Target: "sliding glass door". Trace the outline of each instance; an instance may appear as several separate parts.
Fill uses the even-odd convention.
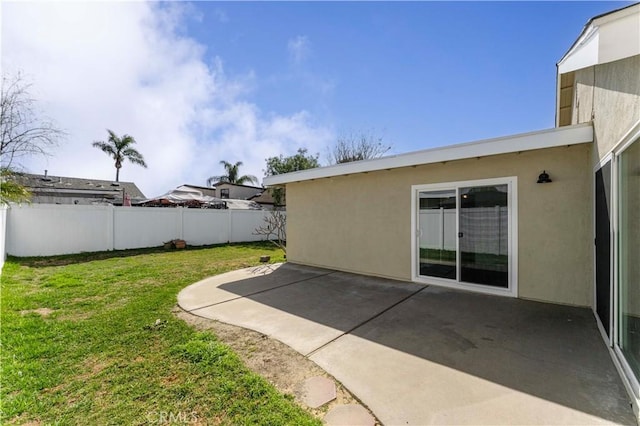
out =
[[[640,139],[638,139],[622,151],[618,157],[618,230],[617,234],[618,306],[618,326],[617,345],[625,361],[637,381],[640,381]]]
[[[414,279],[446,286],[471,289],[498,294],[516,295],[512,249],[515,232],[513,220],[515,177],[477,181],[456,182],[445,184],[413,186],[414,207],[414,223],[416,230]]]
[[[419,241],[419,275],[428,276],[457,280],[456,218],[457,214],[455,188],[446,190],[422,191],[418,192],[419,202],[419,222],[421,231]]]
[[[459,203],[460,207],[459,222],[460,268],[460,281],[504,288],[508,288],[508,217],[507,184],[486,186],[464,187],[459,189]]]

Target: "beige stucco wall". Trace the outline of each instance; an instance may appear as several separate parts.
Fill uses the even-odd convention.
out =
[[[613,62],[582,69],[575,72],[575,96],[573,116],[573,124],[589,122],[593,120],[594,134],[594,162],[598,161],[612,149],[640,118],[640,54],[636,56]]]
[[[518,191],[519,297],[589,307],[592,299],[592,270],[591,143],[572,146],[532,151],[373,172],[287,184],[288,214],[287,257],[292,262],[409,281],[411,277],[411,185],[518,176]],[[536,184],[537,178],[544,168],[554,181],[550,184]]]

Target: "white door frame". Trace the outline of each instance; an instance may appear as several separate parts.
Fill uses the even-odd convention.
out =
[[[619,214],[619,159],[621,154],[635,142],[640,143],[640,121],[638,121],[621,139],[615,146],[607,156],[611,155],[612,165],[612,190],[613,196],[612,209],[613,245],[613,260],[612,264],[613,274],[613,314],[612,347],[614,363],[620,372],[623,383],[632,397],[633,408],[637,417],[640,413],[640,382],[633,372],[619,346],[619,336],[620,328],[619,317],[620,287],[618,265],[620,257],[619,248],[619,235],[620,231]]]
[[[614,341],[613,338],[615,329],[615,305],[614,301],[615,293],[615,285],[614,276],[616,268],[614,262],[615,258],[614,253],[616,244],[614,239],[615,235],[614,227],[615,205],[616,199],[614,182],[615,176],[614,155],[610,153],[605,156],[593,167],[592,174],[592,213],[592,230],[594,239],[593,250],[593,299],[592,310],[596,318],[596,322],[599,330],[608,346],[612,346]],[[610,224],[610,269],[609,273],[610,285],[610,301],[609,337],[597,313],[597,297],[596,274],[596,247],[595,243],[596,231],[596,221],[595,180],[596,172],[606,165],[610,161],[610,178],[611,202],[609,214]]]
[[[428,284],[451,288],[468,290],[476,292],[513,297],[518,297],[518,273],[517,269],[518,261],[518,245],[517,238],[518,232],[517,217],[517,176],[475,180],[461,181],[416,185],[411,186],[411,258],[412,280],[419,283]],[[459,251],[459,242],[456,238],[456,267],[458,271],[457,280],[419,275],[419,240],[420,236],[419,219],[419,192],[437,190],[456,190],[456,204],[459,198],[459,188],[466,187],[496,185],[504,185],[507,184],[508,230],[508,288],[500,288],[479,284],[461,282],[459,271],[460,266]],[[459,228],[458,218],[460,212],[456,213],[456,235]]]

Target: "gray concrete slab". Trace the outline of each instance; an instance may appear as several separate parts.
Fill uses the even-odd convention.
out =
[[[241,298],[230,298],[238,290],[237,281],[219,285],[214,289],[211,298],[217,300],[221,297],[229,297],[228,301],[190,310],[196,315],[234,324],[257,331],[281,341],[303,354],[307,355],[411,295],[422,287],[396,283],[380,279],[369,279],[356,275],[340,273],[334,273],[310,277],[305,276],[302,280],[283,286],[271,288],[267,291],[254,292]],[[264,289],[263,281],[267,278],[271,281],[276,272],[266,277],[261,276],[254,279],[255,289]],[[248,287],[252,280],[242,280],[241,292],[251,292]],[[219,297],[221,291],[226,293]]]
[[[180,305],[195,307],[191,313],[259,331],[283,342],[309,357],[347,387],[385,424],[636,424],[624,389],[589,310],[417,285],[287,264],[268,273],[238,272],[205,284],[198,283],[180,292]]]
[[[430,287],[312,355],[311,359],[333,375],[366,404],[384,424],[635,424],[626,393],[594,322],[592,312],[584,309]]]
[[[302,354],[306,355],[343,334],[341,330],[330,327],[290,314],[279,309],[270,307],[247,298],[242,298],[211,306],[191,311],[191,313],[200,316],[250,329],[281,341]]]
[[[324,275],[335,272],[318,268],[304,267],[288,263],[286,264],[275,264],[265,265],[233,271],[207,278],[184,289],[178,294],[178,304],[184,310],[189,311],[234,299],[254,293]],[[226,288],[218,288],[223,284]]]
[[[332,426],[375,426],[375,420],[363,406],[356,404],[349,404],[347,405],[340,405],[333,408],[325,415],[324,420],[325,424]]]

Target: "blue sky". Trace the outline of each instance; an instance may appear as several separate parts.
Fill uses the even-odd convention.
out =
[[[149,170],[125,163],[120,179],[135,181],[148,196],[160,194],[183,183],[204,184],[208,176],[221,174],[220,160],[245,162],[243,172],[262,177],[265,157],[293,153],[302,146],[326,159],[327,147],[343,134],[369,132],[384,138],[397,153],[548,128],[554,126],[555,64],[576,39],[589,18],[631,3],[627,2],[187,2],[160,3],[4,2],[2,12],[2,62],[4,72],[21,71],[28,77],[45,113],[70,134],[50,158],[30,160],[24,167],[35,173],[49,168],[49,174],[111,179],[115,172],[109,159],[89,144],[105,138],[107,128],[134,136],[149,165]],[[23,22],[31,22],[35,31],[24,31]]]
[[[197,3],[197,7],[202,14],[202,22],[190,24],[188,32],[224,59],[225,69],[235,74],[254,73],[259,77],[252,98],[265,109],[288,113],[304,109],[340,133],[374,128],[401,152],[432,146],[545,128],[554,126],[555,64],[567,50],[589,18],[628,3],[580,2],[362,2],[331,3],[241,3],[231,4]],[[304,50],[297,62],[284,47],[293,39],[300,40]]]

